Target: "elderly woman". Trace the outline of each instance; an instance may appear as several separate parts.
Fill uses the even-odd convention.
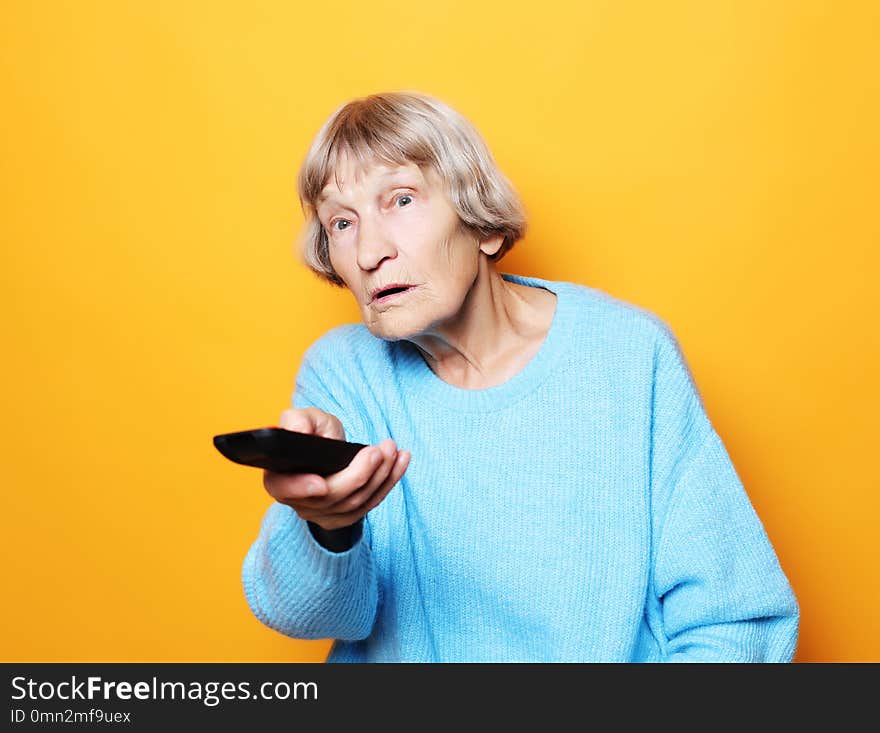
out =
[[[281,427],[366,444],[345,469],[328,476],[264,473],[264,485],[273,500],[242,566],[248,604],[260,622],[292,638],[335,640],[327,661],[524,661],[791,661],[797,644],[798,603],[717,432],[712,426],[676,338],[659,316],[583,285],[498,272],[497,263],[525,232],[525,218],[518,198],[474,127],[451,107],[425,94],[396,92],[367,96],[339,107],[318,133],[299,174],[299,195],[308,218],[302,247],[305,263],[328,283],[347,288],[359,306],[364,323],[339,325],[320,338],[305,353]]]

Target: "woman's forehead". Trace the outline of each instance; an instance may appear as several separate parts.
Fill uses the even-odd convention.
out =
[[[363,165],[358,165],[349,160],[341,161],[329,175],[324,187],[317,198],[318,205],[335,194],[344,190],[353,180],[357,185],[367,178],[373,178],[378,186],[399,178],[413,178],[417,181],[427,182],[427,178],[431,177],[432,170],[424,170],[415,163],[409,162],[400,164],[377,160],[372,160]]]

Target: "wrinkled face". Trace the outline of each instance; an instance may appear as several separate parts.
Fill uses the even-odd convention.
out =
[[[337,172],[339,187],[331,174],[318,202],[317,213],[328,236],[330,263],[356,299],[366,326],[373,335],[388,340],[402,339],[431,331],[456,318],[478,272],[480,249],[476,238],[461,230],[459,217],[449,202],[441,178],[431,169],[423,171],[416,165],[390,166],[377,162],[357,177],[349,160],[342,157]]]

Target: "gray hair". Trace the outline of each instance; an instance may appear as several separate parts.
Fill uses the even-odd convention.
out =
[[[345,286],[331,266],[327,233],[318,218],[316,209],[318,196],[336,170],[340,156],[350,154],[361,171],[376,160],[391,165],[417,164],[421,169],[432,168],[445,183],[451,204],[458,214],[462,230],[484,240],[493,235],[503,234],[502,246],[490,259],[497,262],[524,236],[526,228],[525,209],[511,183],[499,169],[485,142],[472,123],[445,103],[428,95],[411,91],[400,91],[374,94],[349,101],[337,108],[319,130],[306,155],[298,175],[298,195],[307,222],[298,240],[299,255],[306,266],[333,285]]]

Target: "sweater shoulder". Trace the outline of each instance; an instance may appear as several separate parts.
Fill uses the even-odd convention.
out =
[[[630,348],[635,347],[643,347],[651,351],[668,346],[678,348],[678,342],[670,323],[653,310],[613,295],[602,289],[578,283],[568,283],[580,304],[585,317],[580,319],[582,323],[596,329],[610,342],[626,340]]]
[[[702,408],[703,399],[693,371],[681,342],[671,324],[657,313],[645,307],[614,297],[599,289],[582,286],[585,291],[584,296],[592,300],[607,317],[602,320],[607,328],[614,329],[620,334],[637,332],[643,336],[636,348],[653,362],[652,377],[654,381],[673,381],[681,391],[695,398]],[[635,348],[632,343],[621,345],[629,349]],[[625,323],[632,328],[622,327]]]
[[[379,358],[385,358],[386,350],[385,341],[372,335],[363,323],[345,323],[331,328],[312,343],[303,354],[303,361],[315,366],[325,368],[332,365],[344,369],[353,364],[363,364]]]
[[[346,323],[331,328],[311,344],[303,354],[297,380],[298,385],[321,383],[325,390],[339,395],[350,394],[354,400],[360,404],[373,385],[385,383],[392,368],[388,342],[371,334],[364,324],[357,323]]]

